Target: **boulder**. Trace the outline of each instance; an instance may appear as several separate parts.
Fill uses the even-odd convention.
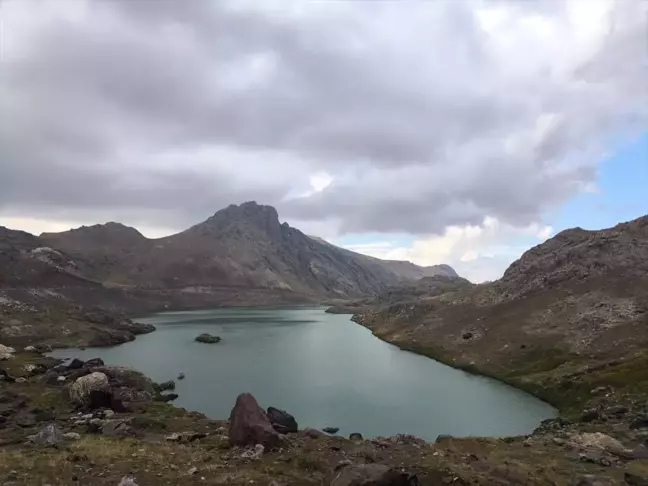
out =
[[[63,433],[63,437],[68,440],[80,440],[81,437],[80,434],[79,434],[75,432],[68,432],[64,434]]]
[[[298,425],[294,417],[287,412],[273,407],[268,407],[267,412],[267,416],[275,430],[281,434],[292,433],[296,433],[298,430]]]
[[[203,333],[195,338],[195,341],[203,343],[207,343],[211,344],[220,342],[221,338],[218,336],[212,335],[207,333]]]
[[[238,396],[230,415],[229,438],[230,445],[244,446],[261,444],[267,449],[271,449],[277,446],[280,441],[280,436],[273,428],[265,412],[258,404],[255,398],[249,393],[243,393]]]
[[[93,358],[85,362],[85,366],[87,367],[91,367],[104,366],[104,363],[102,359],[100,358]]]
[[[351,433],[349,437],[350,440],[354,441],[363,440],[363,436],[359,433]]]
[[[13,354],[15,353],[15,349],[11,347],[10,347],[0,344],[0,361],[4,360],[8,360],[13,358]]]
[[[156,397],[158,401],[167,402],[172,401],[178,398],[179,396],[178,394],[174,393],[169,393],[165,394],[160,394]]]
[[[114,436],[130,436],[134,435],[132,430],[126,422],[122,420],[107,420],[103,422],[101,428],[101,432],[103,435]]]
[[[176,385],[174,381],[173,380],[169,380],[169,381],[164,382],[157,385],[157,388],[161,391],[170,390],[174,390]]]
[[[337,427],[324,427],[322,430],[325,432],[329,434],[336,434],[339,430],[339,428]]]
[[[37,352],[37,350],[35,346],[34,346],[28,345],[30,346],[26,346],[24,349],[25,352]]]
[[[39,431],[36,435],[29,438],[30,442],[34,443],[34,444],[46,447],[57,447],[63,442],[64,438],[62,432],[56,424],[50,424],[45,427]]]
[[[316,429],[310,428],[306,428],[308,429],[304,429],[303,433],[308,437],[313,439],[317,439],[326,435],[322,432]]]
[[[379,464],[361,464],[357,465],[348,465],[338,469],[334,472],[328,484],[331,486],[415,486],[419,485],[417,477],[396,469],[392,469],[387,466]]]
[[[75,404],[80,407],[91,408],[109,407],[111,397],[111,393],[108,378],[103,372],[94,372],[79,378],[70,386],[70,397]]]
[[[452,435],[444,434],[439,434],[436,439],[434,443],[438,444],[444,441],[453,439],[454,438]]]
[[[83,368],[85,362],[77,358],[74,358],[67,366],[68,371],[69,370],[75,370]]]

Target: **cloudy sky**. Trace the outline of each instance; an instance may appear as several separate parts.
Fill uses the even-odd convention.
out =
[[[253,200],[278,207],[282,220],[335,243],[376,256],[406,259],[422,264],[449,263],[473,281],[499,278],[504,268],[524,250],[569,226],[604,227],[648,212],[648,3],[640,0],[381,1],[125,0],[0,0],[0,224],[37,233],[114,220],[133,225],[152,238],[174,232],[202,220],[228,204]]]

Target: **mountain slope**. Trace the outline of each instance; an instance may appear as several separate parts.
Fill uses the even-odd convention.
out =
[[[41,239],[54,248],[65,250],[84,263],[89,275],[100,280],[114,284],[153,288],[237,287],[242,288],[263,288],[289,291],[301,294],[343,297],[373,295],[403,280],[429,274],[432,270],[418,267],[408,262],[387,262],[348,251],[310,237],[285,223],[281,224],[274,208],[250,202],[238,206],[232,205],[218,212],[205,221],[177,234],[155,240],[146,239],[134,229],[113,223],[82,228],[62,233],[41,235]],[[442,271],[455,273],[450,269],[444,267]]]
[[[529,389],[558,404],[585,402],[591,398],[589,391],[600,385],[635,391],[642,386],[648,393],[648,372],[637,372],[648,368],[648,217],[643,217],[602,231],[568,230],[527,252],[509,267],[501,280],[411,302],[404,302],[356,315],[354,319],[368,327],[381,338],[452,364],[491,375]]]

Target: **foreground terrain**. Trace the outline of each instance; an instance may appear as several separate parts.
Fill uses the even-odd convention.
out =
[[[105,296],[106,285],[65,266],[66,261],[49,264],[58,255],[31,250],[26,264],[23,254],[0,254],[11,273],[4,273],[0,343],[17,348],[0,347],[0,478],[6,484],[123,484],[264,484],[271,485],[328,484],[332,486],[442,484],[604,486],[608,485],[648,485],[648,216],[601,231],[568,230],[527,252],[496,282],[475,286],[453,276],[433,276],[413,285],[401,282],[360,299],[335,301],[338,312],[357,312],[353,319],[385,340],[464,369],[493,376],[540,396],[560,408],[561,418],[546,421],[530,436],[501,439],[440,437],[434,445],[409,436],[365,440],[355,435],[352,440],[306,429],[279,435],[261,424],[248,436],[237,429],[239,421],[214,420],[170,406],[169,384],[157,385],[135,372],[105,366],[96,360],[61,364],[38,353],[42,345],[104,344],[90,340],[98,334],[119,332],[127,340],[146,330],[97,302],[104,315],[94,313],[71,297],[70,288],[86,296]],[[56,283],[64,298],[33,291],[33,280]],[[65,303],[65,315],[52,313],[49,297]],[[251,409],[244,416],[263,422],[266,412]],[[261,451],[256,444],[268,440],[268,447]]]

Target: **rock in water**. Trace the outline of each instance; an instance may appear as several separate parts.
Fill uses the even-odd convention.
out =
[[[273,427],[276,431],[283,434],[290,433],[296,433],[298,430],[298,424],[293,416],[285,411],[272,407],[268,407],[267,412],[267,416]]]
[[[234,445],[243,446],[261,444],[267,449],[271,449],[279,444],[280,438],[279,434],[273,428],[265,412],[258,404],[255,398],[249,393],[243,393],[238,396],[230,415],[229,440],[230,444]]]
[[[209,344],[217,343],[221,341],[221,339],[219,336],[215,336],[207,333],[203,333],[195,338],[195,341],[205,343],[211,343]]]
[[[30,441],[38,445],[48,447],[57,447],[63,442],[64,438],[62,433],[58,426],[54,424],[50,424],[45,427],[36,435],[31,437]]]
[[[322,429],[325,432],[329,434],[336,434],[339,430],[339,428],[335,427],[326,427]]]
[[[416,477],[402,471],[391,469],[387,466],[379,464],[361,464],[359,465],[349,465],[335,471],[332,478],[329,483],[330,486],[418,486],[418,481]]]
[[[98,372],[94,372],[77,379],[70,389],[70,397],[74,403],[81,407],[96,408],[100,406],[107,406],[110,402],[110,388],[108,378],[104,373]]]
[[[174,380],[170,380],[165,382],[158,384],[158,389],[161,391],[170,390],[174,390],[176,386]]]
[[[75,370],[80,369],[84,366],[85,362],[77,358],[74,358],[67,366],[68,371],[69,370]]]
[[[180,374],[179,372],[178,379],[179,380],[183,380],[185,377],[185,375],[182,371]]]

